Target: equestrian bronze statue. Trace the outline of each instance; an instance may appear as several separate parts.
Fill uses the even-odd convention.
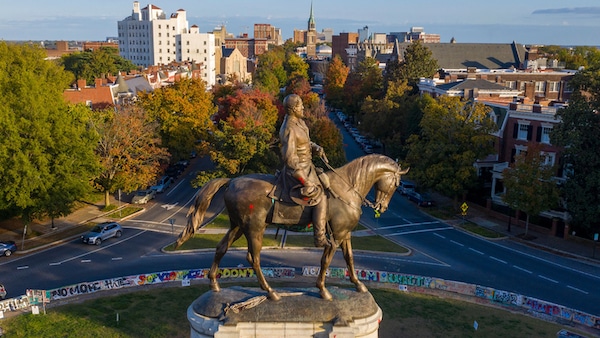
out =
[[[224,202],[230,218],[230,228],[218,244],[209,274],[211,289],[216,292],[220,290],[217,278],[219,263],[233,242],[244,235],[248,243],[247,259],[254,270],[261,288],[266,291],[271,300],[279,300],[280,296],[268,284],[261,270],[260,257],[265,229],[269,224],[307,227],[313,221],[310,213],[312,208],[285,203],[289,197],[284,194],[272,194],[278,178],[274,175],[262,174],[251,174],[230,179],[220,178],[211,180],[202,187],[188,213],[188,223],[176,241],[176,248],[190,238],[203,222],[205,214],[214,196],[225,185]],[[370,154],[354,160],[341,167],[324,172],[329,181],[329,188],[322,193],[328,198],[326,218],[330,245],[324,247],[321,262],[321,267],[316,284],[323,299],[331,300],[332,296],[325,286],[325,276],[338,245],[341,246],[351,281],[359,292],[366,292],[367,288],[358,278],[355,271],[351,243],[351,232],[358,224],[362,212],[361,205],[366,204],[381,213],[387,210],[388,204],[400,182],[401,176],[407,173],[408,169],[403,170],[392,158],[377,154]],[[365,199],[372,187],[375,191],[375,202]]]

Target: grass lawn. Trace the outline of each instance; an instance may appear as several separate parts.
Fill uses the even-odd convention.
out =
[[[5,337],[189,337],[190,331],[186,315],[187,308],[195,299],[208,290],[208,286],[204,284],[196,284],[189,287],[157,287],[146,290],[94,299],[47,309],[47,314],[35,315],[27,314],[0,320]],[[495,308],[422,294],[407,293],[388,289],[376,289],[371,286],[370,290],[383,312],[383,319],[380,326],[379,337],[555,337],[561,326],[526,316]],[[273,286],[282,287],[286,284],[272,282]],[[480,326],[476,332],[473,327],[474,321]],[[248,286],[256,287],[256,283],[243,283]],[[222,283],[222,287],[227,287],[227,283]]]

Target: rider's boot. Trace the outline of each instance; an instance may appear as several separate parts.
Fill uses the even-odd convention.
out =
[[[319,222],[314,222],[313,227],[314,225],[314,243],[315,247],[322,247],[329,246],[330,244],[325,234],[325,222],[317,221]]]

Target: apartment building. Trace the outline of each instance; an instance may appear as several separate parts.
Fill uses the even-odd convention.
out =
[[[150,4],[142,9],[138,1],[134,1],[131,15],[118,22],[119,54],[139,66],[146,68],[153,65],[166,65],[173,62],[190,61],[201,61],[207,75],[203,76],[209,87],[215,84],[214,37],[212,47],[207,46],[211,38],[205,34],[200,34],[196,26],[189,28],[186,10],[178,9],[175,13],[168,15],[160,8],[154,5]],[[206,41],[206,48],[203,46]]]

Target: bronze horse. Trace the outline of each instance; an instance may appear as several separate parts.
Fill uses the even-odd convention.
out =
[[[404,170],[392,159],[383,155],[371,154],[354,160],[340,168],[326,172],[330,181],[328,222],[329,234],[333,245],[325,247],[321,260],[321,267],[316,284],[323,299],[331,300],[332,296],[325,287],[325,276],[337,247],[337,242],[341,246],[350,278],[359,292],[367,292],[366,286],[359,281],[355,272],[351,242],[351,232],[357,225],[362,212],[361,205],[365,202],[379,212],[386,211],[390,200],[400,182],[401,175],[407,174],[408,169]],[[188,223],[176,241],[176,248],[190,238],[202,223],[206,212],[215,194],[228,183],[224,196],[224,201],[230,217],[230,228],[218,244],[209,274],[211,289],[216,292],[220,290],[217,280],[218,268],[220,261],[234,241],[244,235],[248,243],[247,259],[253,268],[261,288],[267,292],[270,299],[279,301],[280,297],[268,284],[261,270],[260,258],[263,236],[270,219],[269,214],[273,212],[273,201],[267,196],[273,187],[275,176],[263,174],[252,174],[230,179],[220,178],[211,180],[202,187],[188,213]],[[365,198],[373,186],[375,187],[375,204],[370,202]]]

